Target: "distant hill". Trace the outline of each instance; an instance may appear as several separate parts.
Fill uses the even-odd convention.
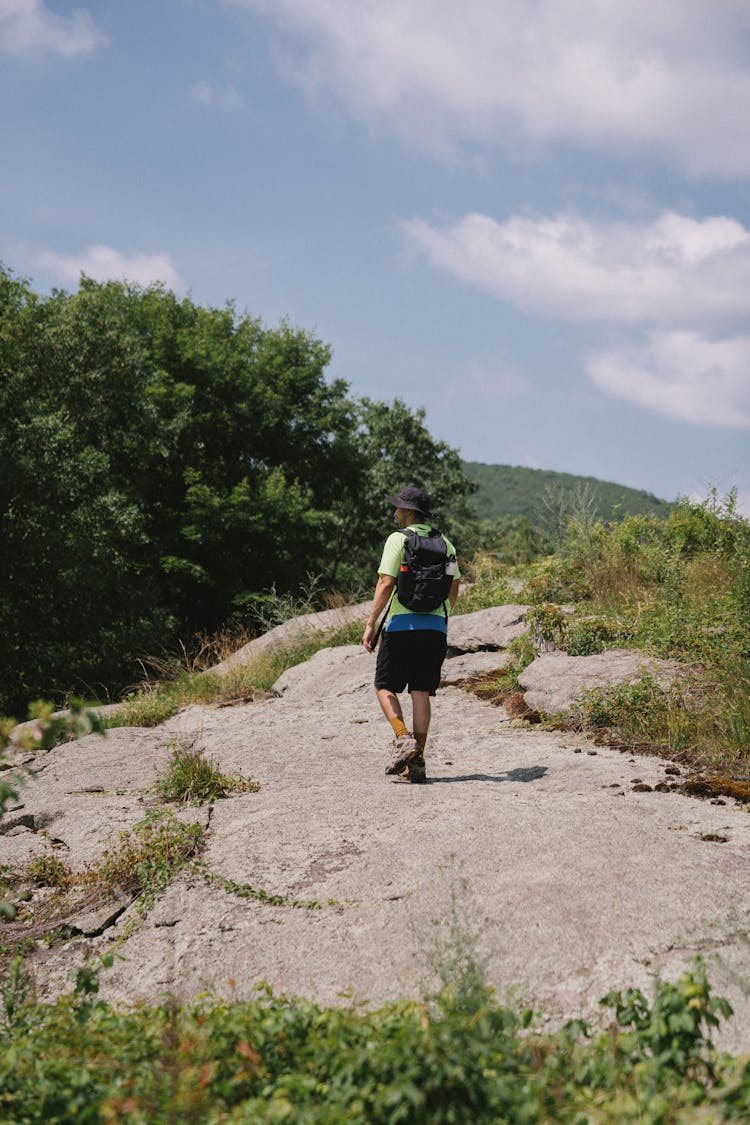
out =
[[[583,506],[605,521],[631,514],[654,513],[660,516],[668,515],[672,505],[648,492],[589,477],[553,471],[475,462],[463,462],[464,472],[480,486],[470,499],[480,518],[495,519],[507,516],[524,516],[537,526],[549,526],[562,511],[572,513]]]

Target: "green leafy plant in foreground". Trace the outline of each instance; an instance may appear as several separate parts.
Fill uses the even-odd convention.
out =
[[[68,709],[58,714],[52,703],[40,699],[29,706],[28,721],[18,729],[15,719],[0,718],[0,735],[10,750],[32,752],[39,750],[46,751],[63,742],[76,740],[93,733],[105,735],[105,722],[95,710],[87,708],[83,700],[75,697],[69,701]]]
[[[192,1122],[285,1122],[340,1125],[481,1125],[504,1121],[527,1125],[545,1121],[584,1125],[660,1125],[744,1122],[750,1109],[750,1063],[716,1052],[711,1035],[732,1010],[725,1000],[713,996],[700,963],[673,983],[657,981],[651,1002],[638,990],[609,994],[602,1003],[613,1012],[614,1022],[604,1034],[577,1020],[552,1035],[536,1032],[530,1012],[522,1016],[497,1002],[488,989],[455,982],[427,1001],[397,1001],[375,1011],[357,1005],[323,1008],[309,1001],[277,997],[264,985],[251,1000],[225,1000],[209,995],[185,1006],[172,1001],[126,1009],[112,1007],[97,996],[97,969],[80,970],[74,992],[51,1005],[33,1004],[20,984],[0,1032],[0,1119],[34,1125],[51,1122],[126,1122],[132,1125]]]
[[[0,718],[0,759],[4,764],[7,753],[46,751],[63,742],[79,739],[91,733],[105,734],[104,722],[96,712],[86,708],[82,700],[73,698],[70,702],[69,710],[62,714],[55,714],[53,704],[41,700],[32,704],[29,709],[30,724],[19,729],[14,718]],[[18,787],[24,783],[26,772],[23,768],[16,767],[13,771],[5,774],[0,781],[0,819],[4,814],[9,804],[18,800]],[[0,920],[13,921],[16,916],[16,908],[8,901],[0,901]]]
[[[190,741],[174,738],[167,745],[173,750],[168,770],[156,781],[155,788],[164,801],[199,804],[227,797],[230,793],[257,792],[260,788],[259,782],[237,775],[223,773],[215,760],[206,756],[204,749]]]

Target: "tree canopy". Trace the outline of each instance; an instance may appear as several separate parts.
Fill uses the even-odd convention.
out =
[[[264,590],[294,591],[310,572],[342,587],[372,581],[382,534],[391,528],[384,494],[414,482],[432,491],[446,525],[471,518],[465,498],[474,487],[463,472],[458,454],[427,432],[423,415],[398,400],[389,404],[351,398],[345,381],[326,379],[331,349],[309,333],[284,323],[272,329],[230,305],[207,309],[162,288],[83,279],[76,293],[57,291],[44,298],[0,266],[0,633],[3,637],[0,711],[21,711],[34,696],[118,689],[134,677],[134,658],[171,647],[195,631],[212,631],[231,618],[252,625],[253,599]]]

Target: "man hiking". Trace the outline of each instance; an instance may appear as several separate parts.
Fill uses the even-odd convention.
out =
[[[458,595],[460,574],[453,545],[430,524],[430,499],[424,489],[408,485],[396,496],[385,497],[395,510],[394,519],[399,529],[386,539],[378,571],[379,576],[362,642],[367,652],[374,652],[382,628],[376,663],[375,688],[378,701],[393,730],[392,757],[385,771],[400,781],[421,782],[427,780],[424,753],[431,717],[430,697],[436,694],[447,646],[447,622]],[[405,725],[398,695],[408,687],[412,702],[412,733]],[[382,613],[384,618],[376,633],[376,624]]]

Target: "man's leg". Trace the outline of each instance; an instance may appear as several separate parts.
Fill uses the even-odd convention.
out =
[[[376,696],[382,711],[390,723],[394,718],[403,721],[403,714],[399,698],[394,692],[387,689],[376,689]]]
[[[387,774],[396,775],[404,771],[412,760],[420,752],[416,741],[409,733],[403,721],[403,715],[397,695],[388,689],[376,689],[376,694],[379,703],[394,732],[395,737],[392,746],[392,755],[391,760],[385,771]]]
[[[394,732],[395,738],[401,738],[408,734],[407,728],[403,720],[403,714],[398,696],[393,692],[387,689],[376,689],[376,696],[382,711],[389,722]]]
[[[424,752],[431,718],[431,705],[429,692],[425,691],[411,691],[413,722],[413,733],[421,751]]]

